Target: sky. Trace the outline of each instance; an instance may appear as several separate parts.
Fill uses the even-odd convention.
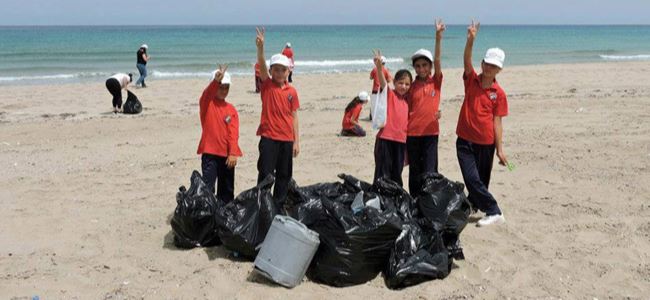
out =
[[[223,0],[182,0],[178,1],[150,0],[37,0],[0,0],[0,25],[214,25],[263,25],[286,24],[431,24],[434,17],[441,17],[448,24],[465,24],[474,18],[485,24],[638,24],[650,24],[650,0],[619,0],[615,1],[587,0],[458,0],[454,1],[422,0],[401,1],[397,0],[285,0],[281,1]]]

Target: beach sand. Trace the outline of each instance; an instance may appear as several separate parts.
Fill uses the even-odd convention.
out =
[[[346,288],[334,288],[307,281],[291,290],[269,284],[251,275],[253,263],[232,261],[223,247],[178,250],[173,245],[169,221],[176,205],[175,195],[179,185],[188,185],[192,170],[200,168],[200,158],[195,154],[200,132],[197,101],[209,79],[150,80],[149,88],[134,90],[146,107],[140,116],[113,115],[104,82],[79,84],[0,87],[0,299],[29,299],[37,294],[42,299],[443,299],[561,298],[566,299],[647,298],[650,291],[650,118],[650,62],[619,62],[611,63],[507,67],[498,78],[508,95],[510,114],[504,121],[504,146],[509,159],[517,168],[511,172],[495,163],[490,188],[504,212],[507,224],[480,229],[470,223],[461,235],[466,261],[457,261],[449,277],[395,292],[386,288],[381,275],[367,284]],[[345,172],[371,182],[374,166],[373,153],[374,135],[369,122],[362,122],[370,135],[364,138],[338,138],[344,107],[358,91],[372,86],[365,73],[335,75],[294,75],[300,99],[301,154],[294,162],[294,178],[300,185],[337,181],[337,174]],[[253,93],[253,78],[235,77],[228,100],[239,110],[241,125],[240,145],[245,154],[236,169],[236,193],[251,187],[255,184],[258,139],[255,135],[261,108],[259,95]],[[462,180],[455,152],[455,127],[463,96],[461,69],[446,69],[443,76],[439,171],[451,179]]]

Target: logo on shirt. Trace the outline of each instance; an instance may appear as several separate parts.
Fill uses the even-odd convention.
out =
[[[431,94],[432,97],[435,97],[436,96],[436,92],[434,89]]]
[[[226,124],[229,124],[231,122],[231,118],[230,115],[227,115],[224,120]]]
[[[490,100],[495,101],[497,98],[497,93],[493,92],[489,93],[489,98]]]
[[[293,97],[290,93],[288,96],[288,101],[291,102],[292,102],[293,98]]]

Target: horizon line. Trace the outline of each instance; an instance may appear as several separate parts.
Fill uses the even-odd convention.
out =
[[[433,26],[433,24],[423,23],[413,24],[415,23],[372,24],[345,23],[333,24],[327,24],[323,23],[315,24],[310,24],[306,23],[300,24],[224,24],[182,24],[124,24],[120,25],[100,24],[24,24],[0,24],[0,27],[77,27],[81,26],[92,27],[115,27],[138,26],[157,26],[161,27],[168,26],[251,26]],[[650,26],[650,23],[644,24],[628,24],[616,23],[606,24],[584,23],[568,23],[564,24],[558,23],[545,24],[537,23],[500,23],[482,23],[481,26]],[[466,26],[469,24],[461,23],[450,23],[446,26]]]

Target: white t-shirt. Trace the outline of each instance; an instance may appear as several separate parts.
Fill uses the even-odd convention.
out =
[[[118,73],[110,77],[111,78],[117,79],[120,84],[122,89],[126,88],[130,82],[130,78],[128,74],[120,73]]]

